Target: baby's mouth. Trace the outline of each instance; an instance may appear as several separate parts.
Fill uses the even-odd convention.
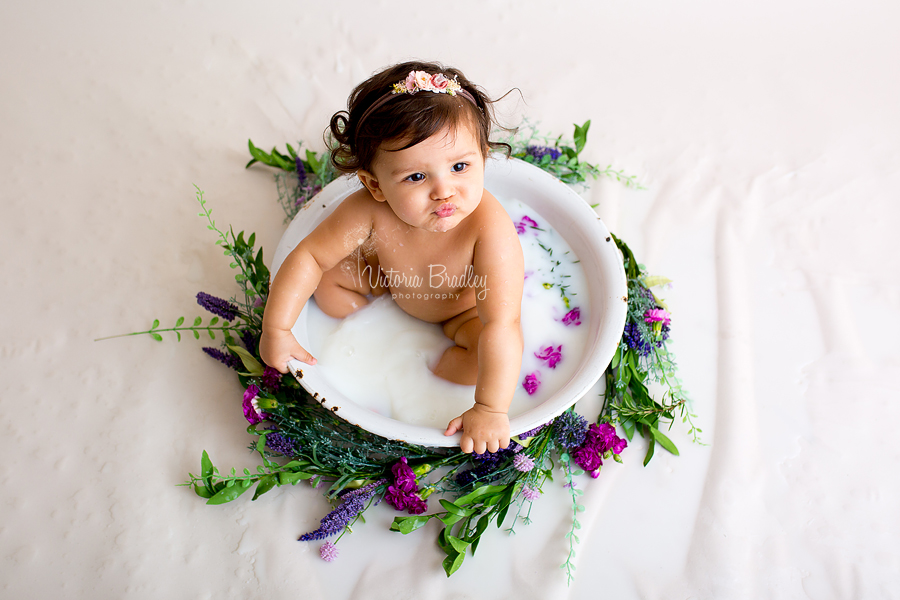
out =
[[[433,212],[440,218],[446,218],[452,216],[456,212],[457,208],[454,204],[450,203],[446,203],[441,205],[438,209]]]

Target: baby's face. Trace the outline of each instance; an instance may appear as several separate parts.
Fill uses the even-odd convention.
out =
[[[467,126],[462,125],[455,131],[445,130],[409,148],[392,152],[380,148],[370,173],[361,171],[360,177],[378,201],[386,201],[397,217],[411,226],[433,232],[445,232],[454,228],[476,209],[484,192],[484,156],[476,138]]]

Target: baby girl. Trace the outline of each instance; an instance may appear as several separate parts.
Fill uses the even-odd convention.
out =
[[[297,342],[290,330],[310,295],[327,315],[342,318],[368,304],[368,297],[389,292],[401,310],[423,321],[441,324],[445,335],[455,343],[443,353],[433,373],[452,382],[475,386],[474,406],[449,422],[444,435],[462,431],[460,446],[463,452],[494,452],[509,445],[508,409],[518,380],[523,348],[520,315],[523,284],[523,256],[514,225],[495,197],[483,188],[485,161],[491,149],[506,146],[488,140],[493,123],[491,100],[459,71],[432,63],[410,62],[387,68],[356,87],[348,100],[348,110],[333,115],[329,131],[337,143],[330,160],[339,171],[356,174],[364,187],[348,197],[292,251],[272,281],[264,316],[260,353],[266,363],[284,373],[291,358],[312,365],[317,360]]]

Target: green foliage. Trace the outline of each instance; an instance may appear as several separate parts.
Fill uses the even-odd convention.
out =
[[[258,148],[248,139],[248,146],[252,159],[246,164],[247,168],[258,162],[277,169],[275,177],[280,205],[285,212],[285,222],[292,220],[299,210],[326,185],[335,179],[337,175],[330,161],[328,151],[317,153],[307,149],[302,157],[298,153],[290,144],[286,144],[289,156],[285,155],[274,148],[269,154]]]

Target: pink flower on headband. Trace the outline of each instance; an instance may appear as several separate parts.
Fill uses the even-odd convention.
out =
[[[442,73],[436,73],[431,78],[431,83],[434,88],[440,90],[446,89],[448,87],[450,80],[445,77]]]
[[[411,71],[407,77],[405,81],[405,87],[408,92],[414,92],[416,89],[416,71]]]
[[[422,71],[414,71],[415,82],[419,90],[425,90],[429,88],[431,83],[432,78],[430,74],[426,72]]]

